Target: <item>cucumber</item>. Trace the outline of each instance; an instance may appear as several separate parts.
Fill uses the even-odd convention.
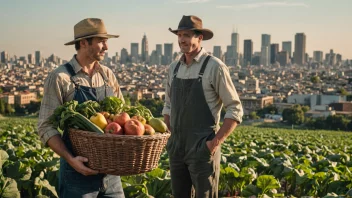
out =
[[[75,114],[73,118],[75,120],[72,122],[77,123],[79,123],[76,125],[80,125],[77,127],[84,128],[86,130],[98,133],[104,133],[104,131],[98,127],[98,126],[93,123],[88,119],[81,114],[80,113],[76,113],[78,114]]]

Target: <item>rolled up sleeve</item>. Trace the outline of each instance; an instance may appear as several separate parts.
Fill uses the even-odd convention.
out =
[[[58,77],[55,73],[50,73],[44,83],[44,96],[41,102],[41,105],[39,113],[38,128],[38,133],[41,141],[46,147],[47,145],[47,141],[52,137],[56,135],[60,134],[59,131],[53,128],[52,124],[50,124],[48,119],[53,113],[55,109],[59,106],[63,104],[62,93],[62,87],[59,82]]]
[[[171,91],[170,88],[171,90],[170,74],[171,69],[170,68],[167,76],[167,81],[165,89],[165,98],[164,107],[162,111],[162,115],[170,115],[171,111],[170,95]]]
[[[231,79],[230,74],[226,65],[220,65],[216,71],[215,69],[216,75],[213,75],[215,79],[214,78],[215,85],[214,87],[220,98],[221,99],[226,110],[226,114],[225,114],[224,118],[229,118],[235,120],[239,123],[243,122],[242,121],[243,112],[242,105],[234,85]]]

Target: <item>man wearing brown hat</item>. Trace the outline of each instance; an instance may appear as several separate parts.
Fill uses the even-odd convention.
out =
[[[89,160],[81,156],[75,156],[72,151],[72,146],[66,129],[62,136],[48,121],[49,117],[57,107],[68,101],[75,100],[81,103],[88,100],[99,101],[103,100],[106,96],[117,96],[123,100],[123,97],[119,85],[115,76],[109,68],[100,64],[99,61],[103,60],[105,52],[108,48],[107,42],[108,38],[117,38],[119,35],[111,35],[107,33],[104,23],[101,19],[93,18],[89,18],[81,21],[74,26],[74,40],[67,43],[64,45],[74,45],[77,53],[68,63],[60,66],[49,74],[45,81],[44,88],[44,96],[42,100],[39,116],[38,128],[38,132],[42,142],[49,147],[60,156],[59,196],[64,198],[83,197],[116,197],[120,198],[124,197],[120,176],[98,174],[98,172],[87,167],[83,164]]]
[[[220,168],[220,145],[230,134],[242,120],[243,111],[242,106],[232,81],[227,67],[222,61],[213,56],[209,55],[201,45],[202,40],[210,40],[213,36],[213,32],[202,27],[202,20],[195,16],[183,16],[176,30],[168,29],[173,33],[177,35],[180,49],[183,54],[179,60],[171,63],[169,70],[166,91],[165,105],[163,111],[164,119],[171,131],[171,135],[166,147],[169,155],[172,189],[173,196],[176,198],[186,198],[191,196],[191,189],[193,184],[197,198],[210,197],[218,197],[218,187]],[[223,125],[219,128],[220,114],[223,104],[226,109]]]

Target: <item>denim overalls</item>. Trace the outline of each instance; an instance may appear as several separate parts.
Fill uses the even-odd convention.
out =
[[[171,100],[171,113],[170,117],[171,135],[167,145],[167,150],[169,155],[172,189],[172,193],[175,198],[187,198],[191,197],[191,188],[194,184],[197,198],[213,197],[217,197],[218,185],[220,170],[220,148],[212,156],[205,142],[211,140],[215,137],[215,131],[214,127],[216,123],[207,103],[203,92],[202,79],[206,66],[211,56],[207,56],[203,62],[198,78],[194,79],[181,79],[176,77],[180,65],[179,61],[174,70],[170,96]]]

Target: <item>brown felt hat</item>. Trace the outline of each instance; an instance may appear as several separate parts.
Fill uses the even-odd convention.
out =
[[[188,16],[183,15],[183,16],[176,30],[172,30],[170,27],[169,30],[170,31],[175,34],[180,30],[196,30],[202,33],[203,37],[203,40],[208,40],[212,38],[213,37],[213,33],[211,30],[203,28],[202,21],[199,17],[195,16],[192,15]]]

